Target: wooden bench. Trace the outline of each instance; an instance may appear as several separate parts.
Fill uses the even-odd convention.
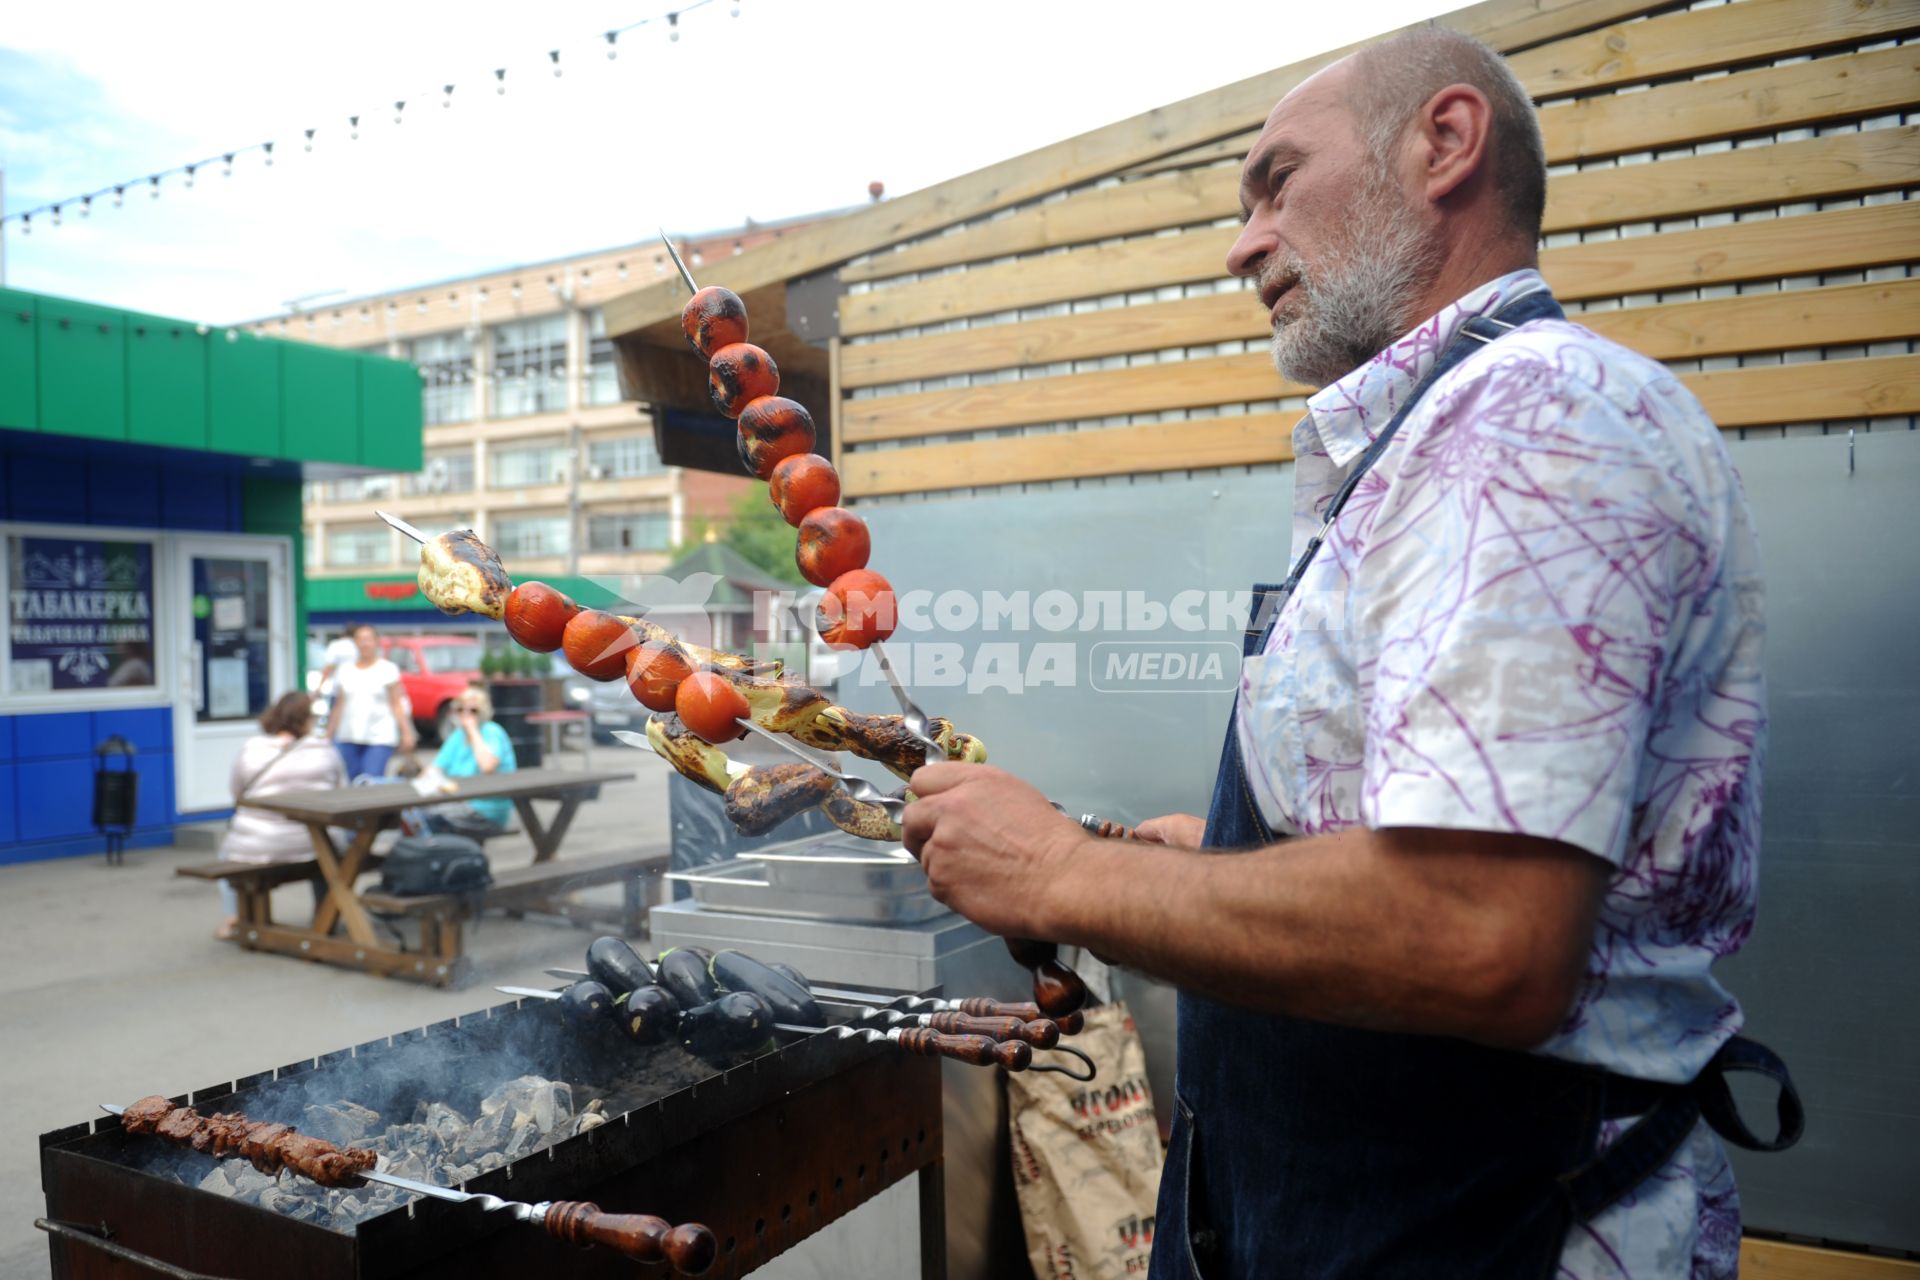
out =
[[[638,936],[645,926],[648,908],[669,863],[666,849],[627,854],[542,863],[495,872],[493,885],[476,893],[399,896],[374,890],[358,894],[360,905],[376,915],[415,919],[421,928],[420,953],[436,970],[447,967],[442,982],[457,984],[465,979],[469,965],[463,955],[463,925],[488,908],[517,912],[535,910],[559,915],[576,924],[611,924],[628,936]],[[612,911],[566,900],[574,891],[613,883],[623,885],[622,907]]]

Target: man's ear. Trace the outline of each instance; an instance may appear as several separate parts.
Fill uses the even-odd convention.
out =
[[[1438,204],[1461,187],[1487,166],[1493,109],[1484,94],[1469,84],[1454,84],[1440,90],[1425,103],[1418,118],[1425,152],[1424,193],[1429,202]]]

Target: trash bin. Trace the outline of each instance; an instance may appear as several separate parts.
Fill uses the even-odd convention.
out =
[[[518,767],[525,769],[541,767],[544,756],[543,726],[528,723],[526,716],[544,709],[545,689],[541,680],[524,678],[496,679],[489,684],[489,693],[494,709],[494,720],[506,733],[513,746]]]
[[[122,736],[115,734],[97,746],[91,823],[105,836],[108,863],[115,866],[124,862],[125,841],[136,821],[139,776],[134,767],[133,759],[137,749]],[[110,760],[119,759],[122,763],[119,769],[110,767]]]

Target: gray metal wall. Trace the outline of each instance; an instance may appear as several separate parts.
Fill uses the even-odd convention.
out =
[[[1769,672],[1773,729],[1767,769],[1760,924],[1748,948],[1722,971],[1748,1010],[1750,1029],[1789,1058],[1809,1107],[1809,1136],[1786,1156],[1736,1157],[1748,1225],[1851,1243],[1920,1250],[1920,945],[1920,857],[1911,727],[1920,717],[1914,638],[1920,631],[1920,432],[1860,435],[1854,472],[1848,474],[1846,436],[1733,443],[1757,517],[1769,581]],[[1163,605],[1185,589],[1237,589],[1285,575],[1289,541],[1290,467],[1076,484],[863,507],[874,533],[875,565],[902,590],[1137,592]],[[995,763],[1026,777],[1069,808],[1131,822],[1169,811],[1204,812],[1230,699],[1228,689],[1096,690],[1098,645],[1146,639],[1183,647],[1204,640],[1237,645],[1237,633],[1070,631],[901,633],[895,641],[957,640],[970,656],[990,642],[1072,642],[1079,663],[1073,687],[1002,691],[920,687],[922,704],[983,738]],[[1128,974],[1123,988],[1143,1029],[1162,1110],[1171,1096],[1172,999],[1166,989]],[[838,692],[855,709],[891,710],[890,698],[856,673]]]

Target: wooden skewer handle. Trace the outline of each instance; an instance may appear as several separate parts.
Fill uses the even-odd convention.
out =
[[[1044,1019],[1029,1020],[1010,1016],[974,1016],[958,1012],[942,1012],[929,1015],[927,1024],[931,1029],[947,1034],[964,1034],[983,1035],[997,1041],[1020,1041],[1040,1049],[1051,1049],[1058,1043],[1060,1032],[1056,1024]]]
[[[1081,822],[1082,827],[1099,838],[1123,840],[1135,838],[1131,828],[1116,822],[1087,815]]]
[[[666,1261],[681,1275],[696,1276],[706,1273],[717,1259],[718,1243],[712,1231],[697,1222],[675,1226],[652,1214],[610,1214],[591,1202],[559,1202],[551,1204],[543,1221],[544,1229],[558,1238],[577,1245],[599,1244],[613,1249],[636,1261],[652,1263]]]
[[[982,997],[969,997],[957,1001],[958,1011],[969,1016],[984,1017],[1009,1017],[1025,1021],[1032,1021],[1046,1019],[1036,1003],[1005,1003]],[[1062,1036],[1074,1036],[1084,1029],[1085,1019],[1082,1013],[1077,1012],[1048,1020],[1053,1021]]]
[[[1032,1047],[1021,1041],[998,1042],[982,1035],[948,1035],[926,1028],[906,1028],[898,1033],[897,1041],[906,1051],[923,1056],[940,1056],[980,1066],[1002,1066],[1011,1071],[1024,1070],[1032,1062]]]
[[[1057,944],[1024,939],[1005,939],[1008,950],[1017,963],[1033,971],[1035,1001],[1043,1015],[1049,1018],[1058,1018],[1079,1010],[1085,1005],[1089,994],[1084,982],[1072,969],[1059,961]]]

